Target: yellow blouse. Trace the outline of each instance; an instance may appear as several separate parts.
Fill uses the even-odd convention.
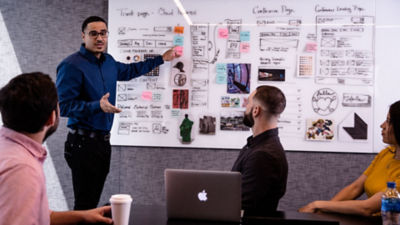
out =
[[[386,190],[387,186],[387,182],[391,181],[392,182],[396,182],[396,186],[399,191],[400,189],[400,160],[394,159],[395,153],[395,146],[389,146],[381,151],[374,159],[368,168],[364,172],[367,178],[364,184],[364,190],[368,197],[368,198],[372,196],[378,192],[382,192]]]

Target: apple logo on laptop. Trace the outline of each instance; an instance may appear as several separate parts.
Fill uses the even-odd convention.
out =
[[[205,201],[203,202],[207,201],[207,194],[203,188],[202,192],[199,192],[198,195],[198,199],[201,201]]]

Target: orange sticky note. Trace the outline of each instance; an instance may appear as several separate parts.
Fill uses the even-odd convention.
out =
[[[220,38],[227,39],[228,37],[228,33],[229,33],[227,28],[219,28],[218,31],[218,37]]]
[[[243,53],[248,53],[250,50],[250,44],[247,42],[241,42],[240,45],[240,52]]]
[[[183,55],[183,47],[181,46],[175,46],[174,49],[177,54],[181,56]]]
[[[175,26],[174,29],[174,33],[176,33],[183,34],[184,32],[184,27],[182,26]]]
[[[141,97],[143,100],[150,101],[152,100],[152,92],[150,91],[143,91]]]

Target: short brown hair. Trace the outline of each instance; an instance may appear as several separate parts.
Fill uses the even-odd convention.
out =
[[[31,73],[27,73],[19,75],[9,81],[10,82],[0,89],[0,109],[4,126],[18,132],[36,133],[42,129],[54,110],[57,110],[58,98],[55,84],[51,79],[49,75],[38,72]]]
[[[277,115],[281,114],[284,110],[286,105],[286,100],[285,96],[282,91],[278,88],[273,86],[266,85],[262,85],[262,86],[257,87],[256,92],[253,98],[255,99],[262,104],[262,106],[266,109],[268,114],[273,115]]]

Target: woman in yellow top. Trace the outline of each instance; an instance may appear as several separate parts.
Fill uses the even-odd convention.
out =
[[[361,176],[352,183],[344,188],[339,192],[329,201],[314,201],[299,209],[300,212],[307,212],[312,213],[320,211],[325,212],[331,212],[349,214],[355,214],[369,216],[380,211],[381,203],[381,197],[387,186],[387,181],[392,181],[396,182],[396,188],[400,189],[400,131],[400,100],[391,105],[386,120],[381,124],[383,141],[385,143],[390,145],[380,152]],[[365,200],[355,200],[360,196],[365,192],[369,198]]]

